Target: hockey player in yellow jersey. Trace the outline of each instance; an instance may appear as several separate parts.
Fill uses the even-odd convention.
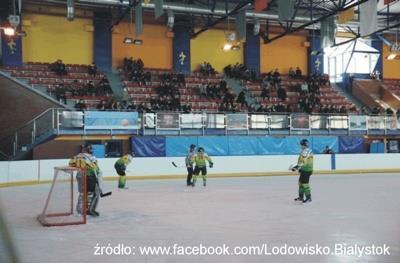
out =
[[[132,162],[133,158],[133,154],[127,154],[118,159],[114,165],[114,167],[116,171],[119,176],[118,184],[118,188],[122,189],[126,189],[126,169],[128,165]]]
[[[203,184],[204,188],[206,186],[207,176],[207,162],[209,163],[209,167],[211,168],[213,167],[213,163],[211,158],[207,155],[202,147],[199,147],[198,150],[197,154],[192,157],[192,160],[195,165],[195,169],[194,169],[192,186],[194,187],[196,183],[197,179],[197,177],[200,173],[201,172],[203,180]]]
[[[290,169],[293,171],[299,171],[300,175],[299,180],[299,192],[298,190],[299,196],[294,201],[299,201],[304,203],[308,203],[312,201],[311,196],[311,189],[309,185],[309,179],[312,174],[313,170],[313,153],[311,149],[309,149],[309,140],[303,139],[300,144],[302,150],[299,156],[297,164]],[[304,200],[304,194],[306,198]]]
[[[96,210],[99,200],[101,190],[99,186],[102,182],[101,182],[101,175],[97,160],[92,154],[92,145],[87,144],[82,147],[81,153],[73,157],[69,162],[69,166],[81,168],[85,170],[86,176],[86,186],[87,194],[86,201],[87,199],[86,210],[86,214],[93,216],[99,216],[99,214]],[[82,213],[82,191],[83,179],[81,173],[76,176],[78,183],[79,196],[78,197],[77,209],[78,213]]]

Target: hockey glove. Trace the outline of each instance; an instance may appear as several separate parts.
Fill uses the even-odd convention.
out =
[[[213,163],[210,163],[209,166],[211,168],[213,168]]]

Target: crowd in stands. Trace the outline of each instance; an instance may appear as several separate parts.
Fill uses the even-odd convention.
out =
[[[200,73],[204,76],[211,76],[217,74],[216,70],[215,70],[209,62],[203,62],[202,64],[201,62],[199,69]]]
[[[377,107],[374,107],[370,110],[372,115],[380,115],[384,114],[388,115],[392,115],[396,114],[396,116],[400,116],[400,108],[395,112],[392,108],[388,107],[389,108],[384,109],[381,107],[375,106]],[[368,114],[365,106],[363,106],[362,111],[364,114]]]
[[[255,71],[253,70],[248,69],[245,65],[237,63],[234,65],[230,65],[232,64],[227,65],[224,69],[224,74],[231,78],[233,78],[238,80],[251,81],[256,81],[257,79],[257,75]]]
[[[222,98],[227,94],[228,90],[227,84],[226,81],[222,80],[219,84],[213,83],[209,83],[211,82],[199,84],[198,91],[198,93],[201,97],[211,99],[217,99]]]
[[[299,79],[303,78],[302,72],[300,68],[299,67],[295,68],[297,69],[295,70],[291,67],[290,66],[288,74],[290,78],[294,79],[299,78]]]
[[[92,80],[85,84],[75,80],[70,83],[57,82],[52,86],[48,87],[47,91],[49,95],[54,95],[58,101],[62,101],[65,105],[68,94],[71,97],[93,96],[91,97],[99,96],[109,96],[113,94],[110,84],[107,78],[102,78],[97,85]]]
[[[144,65],[143,61],[139,58],[136,60],[131,57],[129,58],[124,58],[123,63],[123,70],[127,75],[129,80],[135,82],[145,85],[150,82],[151,82],[151,73],[147,71],[146,73],[144,70]]]
[[[52,64],[50,64],[50,68],[49,69],[54,72],[58,75],[60,76],[65,75],[67,74],[66,67],[66,66],[61,59],[59,59]]]

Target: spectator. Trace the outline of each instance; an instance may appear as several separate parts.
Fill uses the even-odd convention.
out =
[[[302,72],[300,68],[298,66],[296,69],[296,78],[300,78],[298,79],[302,78]]]
[[[294,68],[290,67],[289,70],[288,74],[290,78],[293,78],[291,79],[296,78],[296,72],[292,69]]]
[[[328,147],[330,146],[326,146],[322,153],[325,154],[333,154],[334,153],[333,150]]]
[[[97,67],[95,63],[96,62],[92,62],[91,66],[90,64],[88,68],[88,73],[89,75],[94,77],[95,75],[96,77],[97,71]]]
[[[87,109],[87,107],[84,101],[82,99],[78,101],[77,102],[74,106],[75,109],[79,111],[83,111]]]
[[[277,91],[277,95],[278,97],[281,101],[285,101],[287,97],[287,95],[285,89],[281,86],[280,86]]]
[[[56,74],[60,76],[68,74],[67,73],[65,64],[61,61],[63,60],[58,59],[57,61],[53,63],[50,67],[51,71],[55,72]]]
[[[236,102],[240,104],[242,105],[240,106],[244,106],[244,104],[247,108],[248,106],[248,104],[246,100],[244,91],[241,91],[238,96]]]

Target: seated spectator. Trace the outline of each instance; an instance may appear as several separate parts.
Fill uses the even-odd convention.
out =
[[[58,59],[57,61],[53,63],[50,67],[51,71],[55,72],[56,74],[60,76],[68,74],[67,73],[65,64],[61,61],[63,60]]]
[[[333,150],[328,147],[330,146],[326,146],[322,153],[325,154],[333,154],[334,153]]]
[[[285,101],[287,97],[286,90],[281,86],[280,86],[277,91],[277,96],[281,101]]]
[[[248,106],[248,104],[246,100],[244,91],[241,91],[238,96],[236,102],[240,104],[242,105],[240,106],[244,106],[244,104],[247,108]]]
[[[97,106],[96,107],[97,110],[102,111],[108,110],[107,109],[107,102],[105,100],[101,100]]]
[[[300,68],[298,66],[296,69],[296,75],[295,73],[296,77],[297,78],[302,78],[302,72]]]
[[[88,70],[88,74],[92,76],[96,76],[97,72],[97,67],[95,63],[93,61],[91,65],[89,65]]]
[[[84,101],[82,99],[78,101],[77,102],[74,106],[75,109],[79,111],[83,111],[87,109],[87,107]]]
[[[291,79],[292,77],[292,79],[296,77],[296,72],[292,69],[294,68],[290,67],[289,70],[288,74]]]
[[[200,64],[200,73],[204,76],[208,76],[215,75],[216,73],[215,69],[212,66],[209,62],[204,62]]]
[[[308,93],[309,92],[309,88],[307,82],[303,82],[301,85],[301,92]]]
[[[263,100],[265,100],[265,98],[268,98],[269,100],[270,96],[270,92],[269,88],[263,88],[260,95]]]
[[[394,113],[394,112],[389,106],[386,110],[386,114],[389,115],[393,115]]]

